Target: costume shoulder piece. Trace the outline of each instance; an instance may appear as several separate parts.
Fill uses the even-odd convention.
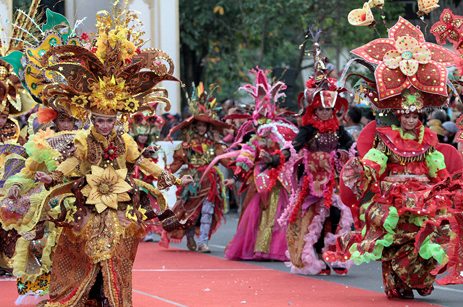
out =
[[[400,128],[395,126],[379,127],[377,129],[377,136],[387,147],[386,151],[391,152],[403,157],[415,157],[424,155],[430,151],[433,151],[438,142],[436,133],[420,124],[419,124],[415,131],[418,137],[413,139],[406,136]]]

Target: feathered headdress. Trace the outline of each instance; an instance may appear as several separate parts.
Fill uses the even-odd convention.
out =
[[[187,96],[189,112],[193,116],[204,114],[206,114],[212,117],[216,117],[218,108],[217,107],[217,101],[213,94],[216,89],[218,93],[219,91],[218,86],[211,85],[209,93],[204,90],[204,85],[201,81],[197,88],[193,90],[191,97]]]
[[[66,18],[60,14],[47,10],[46,13],[46,22],[40,26],[33,20],[34,16],[27,16],[27,20],[31,21],[35,29],[33,39],[30,43],[24,43],[24,52],[17,50],[2,58],[5,61],[12,65],[13,69],[20,78],[23,85],[37,102],[43,103],[46,108],[43,108],[39,115],[42,123],[48,122],[56,118],[57,115],[71,116],[82,119],[85,119],[85,112],[68,104],[62,104],[54,99],[43,100],[43,91],[46,86],[55,82],[64,82],[63,78],[51,72],[46,70],[47,65],[42,64],[40,60],[43,55],[53,47],[69,44],[70,45],[81,45],[82,41],[75,33],[76,27],[72,28]],[[29,36],[33,35],[25,29],[21,29]],[[21,25],[14,24],[15,29]]]
[[[170,136],[177,131],[182,130],[188,128],[196,121],[201,121],[209,124],[221,132],[225,129],[231,129],[232,126],[224,122],[214,119],[217,115],[217,107],[216,98],[212,96],[213,92],[219,88],[213,85],[210,86],[211,91],[209,93],[204,90],[204,86],[202,81],[197,88],[192,92],[191,99],[187,94],[189,110],[192,115],[187,119],[183,121],[178,125],[177,125],[170,130],[168,137],[170,140]]]
[[[246,85],[238,89],[248,91],[255,101],[255,108],[252,115],[246,114],[234,114],[224,117],[224,119],[245,119],[249,120],[241,126],[235,138],[235,142],[229,147],[232,148],[243,142],[243,137],[250,132],[257,132],[261,129],[272,129],[276,135],[278,135],[283,143],[297,129],[292,123],[282,116],[285,112],[278,113],[278,109],[276,105],[278,99],[286,95],[281,91],[286,89],[285,83],[281,81],[275,82],[273,85],[269,84],[267,75],[270,71],[264,71],[258,68],[249,70],[255,75],[255,83]]]
[[[332,108],[334,113],[339,112],[344,108],[343,115],[344,116],[348,108],[348,101],[339,95],[341,93],[347,91],[345,88],[336,86],[337,79],[327,77],[330,72],[327,68],[329,61],[327,57],[322,56],[319,40],[321,32],[319,28],[315,33],[312,25],[309,32],[314,42],[313,44],[314,74],[310,79],[305,82],[306,89],[298,95],[298,103],[301,108],[302,121],[303,125],[308,124],[314,115],[314,110],[319,107]]]
[[[18,52],[23,49],[25,45],[30,45],[29,40],[31,40],[30,33],[32,27],[34,27],[34,19],[37,13],[40,0],[33,0],[30,6],[28,14],[18,9],[14,24],[12,24],[12,31],[10,37],[2,37],[0,40],[0,64],[0,112],[3,114],[19,115],[28,111],[35,105],[34,101],[23,87],[20,80],[17,75],[13,74],[13,67],[4,59],[13,53]],[[4,34],[8,33],[2,24],[0,27],[0,32]]]
[[[254,125],[257,125],[274,120],[277,116],[277,111],[276,104],[279,98],[287,96],[282,91],[288,87],[281,81],[276,82],[272,85],[268,84],[267,74],[270,72],[262,70],[258,68],[249,70],[255,75],[255,84],[247,84],[244,86],[239,88],[239,90],[245,90],[252,96],[255,101],[255,106],[252,118]]]

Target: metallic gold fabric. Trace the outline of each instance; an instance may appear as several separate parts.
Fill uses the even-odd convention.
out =
[[[261,218],[258,232],[254,249],[254,253],[260,252],[265,253],[269,253],[270,249],[270,245],[272,238],[272,232],[275,221],[276,211],[277,213],[279,199],[282,186],[280,182],[277,182],[274,188],[273,188],[269,197],[267,208],[263,208],[261,212]]]
[[[304,239],[308,232],[308,228],[313,218],[315,205],[311,205],[308,209],[302,218],[302,209],[299,210],[297,220],[293,223],[289,223],[287,230],[286,235],[291,262],[295,267],[300,268],[304,267],[302,260],[302,254],[305,244]]]

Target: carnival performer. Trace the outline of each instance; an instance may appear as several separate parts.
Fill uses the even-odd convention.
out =
[[[206,253],[211,253],[208,243],[209,239],[217,230],[223,221],[226,208],[226,196],[223,181],[224,176],[218,167],[214,167],[207,174],[203,171],[208,167],[215,157],[224,153],[224,146],[214,136],[214,131],[222,134],[224,129],[232,129],[230,125],[214,119],[216,112],[216,100],[212,95],[213,88],[209,95],[205,90],[201,82],[189,100],[189,109],[192,116],[170,130],[168,137],[176,132],[181,130],[182,143],[175,149],[172,162],[169,167],[171,172],[175,173],[185,165],[187,167],[181,170],[181,174],[188,174],[193,177],[194,183],[177,190],[177,201],[173,210],[180,220],[192,220],[196,222],[193,226],[168,233],[164,231],[160,246],[168,247],[170,242],[179,243],[186,236],[188,250]],[[220,160],[221,165],[227,166],[231,163],[231,159],[225,158]],[[198,235],[198,246],[194,238],[194,235]],[[199,182],[202,176],[206,176],[203,182]]]
[[[0,59],[0,179],[0,194],[2,197],[5,193],[3,188],[4,178],[18,171],[14,166],[14,162],[11,163],[7,161],[7,157],[20,157],[25,155],[25,149],[21,145],[25,143],[25,135],[21,135],[21,130],[17,122],[13,117],[26,113],[34,107],[35,103],[31,96],[23,87],[18,77],[13,71],[12,67],[6,62]],[[14,230],[10,231],[6,231],[0,226],[0,271],[8,273],[11,269],[11,258],[13,255],[16,242],[17,234]],[[16,50],[21,50],[23,46],[22,36],[18,34],[16,30],[11,33],[7,33],[4,28],[0,27],[0,57],[9,56]],[[32,1],[30,13],[34,13],[39,1]],[[24,16],[15,18],[17,22],[24,22]],[[29,29],[28,27],[22,24],[24,29]]]
[[[161,128],[164,124],[164,119],[160,116],[147,114],[149,112],[142,112],[144,113],[139,113],[132,116],[129,121],[129,132],[130,134],[138,144],[138,150],[145,153],[145,158],[149,159],[154,163],[158,162],[160,151],[158,146],[156,146],[156,141],[158,140]],[[144,242],[157,240],[156,236],[161,236],[163,230],[161,225],[146,225],[147,234],[143,240]],[[140,170],[139,166],[135,165],[133,177],[142,181],[149,185],[155,185],[156,183],[155,178],[151,175],[147,176]],[[141,187],[140,188],[149,198],[153,210],[160,211],[161,209],[156,199],[156,195],[152,195],[148,189]],[[156,105],[152,107],[156,110]]]
[[[57,197],[46,203],[41,203],[48,193],[41,181],[35,182],[35,172],[53,171],[59,164],[70,156],[75,148],[72,143],[76,133],[71,131],[77,129],[77,120],[72,113],[72,107],[62,105],[53,100],[48,100],[45,107],[40,107],[38,112],[29,116],[29,141],[24,145],[25,157],[19,156],[8,157],[7,171],[4,175],[2,186],[7,193],[5,197],[0,198],[0,219],[5,229],[10,229],[18,232],[20,236],[17,241],[13,261],[13,272],[17,279],[17,288],[19,296],[15,303],[16,305],[37,303],[38,301],[48,299],[48,289],[52,259],[54,254],[54,248],[59,237],[60,229],[50,222],[43,222],[48,218],[57,218],[61,210],[60,203],[67,204],[72,203],[72,198]],[[30,16],[20,11],[14,28],[22,30],[15,35],[20,37],[27,28],[22,24],[29,24],[32,28],[36,27],[46,31],[47,35],[34,40],[36,45],[28,44],[23,47],[30,56],[37,56],[52,48],[50,42],[53,38],[55,46],[65,42],[76,44],[81,42],[75,34],[69,35],[70,24],[65,17],[57,13],[47,10],[47,21],[41,25],[29,22],[34,19],[39,1],[33,1],[29,11]],[[36,101],[41,101],[40,92],[36,91],[36,81],[40,74],[36,72],[33,78],[25,78],[25,74],[20,74],[22,83],[33,96]],[[22,65],[30,65],[36,69],[43,68],[38,60],[29,58],[22,61]],[[18,54],[17,50],[15,54],[6,57],[5,61],[14,61]],[[47,80],[51,78],[42,71],[42,79]],[[39,224],[43,224],[38,234],[34,234]],[[9,169],[22,171],[16,175]],[[80,121],[81,125],[86,124]],[[60,24],[59,28],[55,27]]]
[[[461,238],[458,234],[459,227],[453,206],[461,208],[461,197],[451,197],[461,189],[460,180],[448,178],[449,173],[462,170],[462,159],[451,145],[439,144],[435,133],[421,124],[418,117],[426,110],[445,105],[448,96],[446,68],[456,60],[454,54],[445,48],[426,42],[421,31],[405,19],[401,18],[390,30],[388,39],[377,39],[351,52],[376,65],[374,81],[365,77],[361,87],[365,98],[370,100],[380,117],[365,128],[360,135],[358,144],[359,156],[348,161],[342,172],[342,197],[351,209],[356,223],[356,231],[348,232],[338,238],[336,252],[325,252],[326,260],[353,260],[358,264],[372,260],[381,261],[384,290],[389,299],[414,299],[413,289],[422,296],[430,295],[437,275],[448,271],[448,275],[438,280],[438,284],[463,283],[457,262],[462,262],[458,252]],[[414,68],[407,66],[407,51],[415,58],[415,52],[425,54],[425,59]],[[386,54],[377,47],[388,43],[390,50]],[[396,84],[398,78],[404,84]],[[451,187],[459,183],[459,189]],[[437,70],[445,73],[434,74]],[[442,84],[433,88],[432,84]]]
[[[286,235],[288,246],[288,256],[292,262],[287,264],[291,269],[291,273],[310,275],[329,275],[332,269],[339,275],[346,275],[351,264],[339,262],[327,263],[323,260],[322,253],[327,250],[334,248],[337,236],[342,233],[350,230],[353,221],[349,208],[344,205],[339,196],[339,173],[343,165],[347,160],[353,141],[348,132],[340,125],[336,114],[344,109],[343,116],[348,108],[348,101],[339,95],[346,89],[336,87],[336,80],[327,77],[326,58],[322,57],[317,34],[313,35],[315,41],[313,53],[315,61],[314,76],[306,82],[306,90],[298,96],[298,103],[303,108],[302,117],[302,126],[290,145],[283,150],[284,159],[277,155],[263,157],[264,161],[276,167],[286,160],[289,160],[286,166],[291,174],[295,174],[299,178],[294,178],[293,193],[290,203],[280,220],[283,225],[288,225]]]
[[[276,222],[281,216],[287,206],[289,199],[290,184],[283,173],[281,167],[271,170],[262,170],[262,153],[267,152],[281,156],[281,150],[287,142],[295,136],[298,130],[294,125],[277,114],[277,100],[286,95],[280,91],[286,90],[286,85],[280,81],[272,85],[268,83],[267,71],[255,69],[250,71],[256,75],[255,85],[249,84],[241,88],[249,92],[255,101],[255,109],[252,115],[239,114],[229,116],[233,118],[241,117],[249,119],[247,123],[243,124],[231,148],[238,144],[242,143],[243,137],[251,132],[256,132],[247,143],[242,144],[241,149],[235,152],[237,156],[233,178],[225,180],[225,184],[230,185],[239,180],[243,182],[239,193],[247,191],[237,228],[237,232],[225,249],[225,258],[232,260],[265,260],[288,261],[285,253],[287,246],[285,237],[286,227],[280,225]]]
[[[20,173],[10,176],[4,184],[4,189],[8,192],[7,196],[0,198],[0,219],[5,229],[13,229],[23,235],[16,241],[15,254],[13,260],[13,273],[17,278],[17,288],[19,296],[15,303],[16,305],[37,303],[41,300],[48,299],[48,287],[55,245],[59,237],[60,229],[50,222],[46,222],[43,227],[44,233],[43,237],[35,240],[29,240],[35,236],[24,238],[45,216],[53,216],[57,218],[60,212],[59,203],[63,200],[66,204],[69,200],[57,198],[45,204],[41,203],[48,193],[43,184],[35,181],[35,174],[39,171],[54,171],[59,164],[70,156],[75,148],[72,144],[75,135],[74,128],[77,120],[62,109],[40,108],[38,114],[39,123],[46,125],[49,121],[54,121],[54,126],[29,137],[29,141],[24,145],[28,157]]]
[[[147,147],[155,145],[159,138],[161,128],[164,124],[164,119],[160,116],[155,115],[151,115],[146,112],[133,115],[130,119],[129,126],[129,132],[134,139],[138,145],[138,149],[141,153]],[[157,162],[155,159],[153,162]],[[155,106],[152,107],[156,108]]]
[[[92,124],[89,130],[81,130],[72,142],[76,148],[71,157],[62,162],[55,171],[47,172],[36,172],[35,179],[44,183],[51,190],[42,203],[46,203],[55,196],[72,193],[76,199],[70,220],[65,223],[56,248],[50,280],[50,301],[38,303],[47,306],[65,306],[106,305],[116,307],[132,306],[132,267],[139,241],[145,234],[142,222],[155,217],[173,227],[182,226],[169,214],[156,214],[139,192],[139,186],[144,183],[132,178],[127,167],[129,163],[138,165],[142,171],[157,178],[159,189],[192,182],[191,176],[184,176],[181,180],[144,158],[133,138],[126,133],[114,129],[119,113],[121,121],[131,114],[145,110],[152,111],[150,102],[169,102],[164,96],[166,90],[155,88],[157,82],[170,80],[179,81],[172,74],[174,69],[170,56],[158,49],[141,50],[136,47],[143,44],[137,16],[125,7],[118,9],[115,4],[112,14],[101,10],[97,15],[97,29],[98,35],[95,39],[93,52],[80,46],[70,45],[53,47],[39,58],[45,71],[58,76],[67,82],[55,80],[45,83],[40,96],[44,103],[51,100],[57,103],[74,108],[77,114],[90,110]],[[75,78],[76,71],[83,78]],[[64,183],[66,177],[70,182]]]

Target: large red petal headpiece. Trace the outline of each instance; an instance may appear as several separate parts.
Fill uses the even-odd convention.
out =
[[[413,88],[422,92],[424,97],[432,99],[433,95],[447,96],[447,73],[445,68],[455,64],[456,56],[450,51],[443,47],[430,43],[425,42],[423,33],[404,18],[400,17],[398,22],[389,30],[387,39],[377,39],[351,52],[378,66],[375,71],[376,87],[377,92],[373,95],[372,90],[368,90],[370,98],[374,96],[372,103],[377,107],[381,109],[400,108],[401,95],[405,89]],[[434,106],[436,101],[444,103],[445,99],[436,99],[432,102],[426,98],[423,107]],[[423,94],[428,92],[431,96]]]

